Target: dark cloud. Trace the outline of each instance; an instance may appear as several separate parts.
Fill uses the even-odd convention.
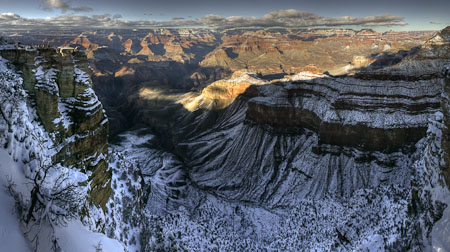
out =
[[[275,27],[296,28],[319,27],[348,26],[398,26],[406,25],[403,17],[394,16],[387,14],[373,16],[359,17],[346,16],[335,18],[331,18],[323,17],[313,13],[290,9],[291,10],[280,10],[274,11],[260,17],[249,17],[235,16],[225,17],[210,14],[197,19],[185,19],[177,16],[170,21],[137,21],[123,20],[121,15],[117,14],[113,16],[109,14],[87,16],[71,14],[48,18],[25,18],[18,15],[10,13],[0,14],[0,28],[41,28],[64,27],[84,28],[88,27],[99,28],[146,28],[169,27],[196,27],[219,28],[237,28],[260,27]],[[56,7],[61,9],[68,8],[63,2],[56,0],[52,0]],[[75,8],[69,7],[72,11]],[[56,1],[59,5],[55,5]]]
[[[92,11],[93,9],[89,7],[86,6],[74,7],[69,4],[69,2],[62,0],[41,0],[41,5],[42,9],[49,11],[58,10],[62,11],[64,13],[68,11],[77,12],[85,12]]]

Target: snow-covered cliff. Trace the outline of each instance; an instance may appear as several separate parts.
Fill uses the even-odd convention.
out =
[[[98,231],[104,228],[104,215],[101,209],[109,198],[111,174],[108,170],[107,157],[107,122],[101,104],[92,90],[87,62],[82,54],[74,52],[66,54],[51,48],[21,48],[3,43],[0,47],[0,163],[1,187],[7,189],[7,195],[2,195],[2,215],[0,240],[2,249],[11,248],[29,250],[46,251],[61,249],[65,251],[94,251],[99,242],[110,251],[123,251],[121,244],[101,234],[89,231],[88,227]],[[78,245],[80,237],[85,241]],[[11,227],[11,232],[3,232]]]

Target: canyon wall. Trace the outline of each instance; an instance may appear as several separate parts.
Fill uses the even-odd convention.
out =
[[[91,70],[86,55],[72,48],[30,47],[25,48],[9,45],[3,45],[0,51],[0,55],[15,65],[22,75],[24,88],[31,98],[31,102],[36,108],[39,119],[51,137],[57,150],[53,157],[53,162],[68,167],[76,168],[89,175],[91,203],[104,208],[111,192],[110,182],[111,178],[111,172],[108,167],[108,120],[101,104],[92,88],[92,82],[90,78]]]

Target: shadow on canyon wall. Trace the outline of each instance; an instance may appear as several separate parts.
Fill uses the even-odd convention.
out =
[[[164,121],[165,123],[157,128],[165,128],[167,123],[171,122],[170,116],[174,114],[169,112],[178,106],[173,102],[190,92],[201,92],[202,88],[208,84],[226,77],[230,75],[229,71],[220,67],[200,67],[196,64],[184,63],[180,63],[175,61],[147,62],[135,65],[130,67],[129,71],[121,71],[122,65],[118,65],[114,62],[103,61],[94,63],[104,65],[111,64],[106,68],[114,70],[109,74],[92,77],[94,85],[94,89],[102,102],[109,117],[110,121],[110,138],[114,138],[118,134],[131,128],[134,128],[139,123],[137,119],[143,111],[147,111],[153,120],[147,125],[158,125]]]
[[[369,59],[375,59],[375,62],[371,63],[369,68],[372,69],[378,69],[394,65],[402,61],[403,58],[414,55],[415,54],[421,49],[421,46],[417,46],[415,47],[414,47],[409,50],[401,50],[395,53],[388,53],[386,52],[374,54],[370,55]]]

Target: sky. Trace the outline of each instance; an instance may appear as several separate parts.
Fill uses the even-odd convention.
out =
[[[276,27],[299,28],[330,27],[359,29],[364,28],[370,28],[381,31],[386,30],[438,30],[450,25],[450,0],[374,0],[370,1],[358,0],[306,0],[221,0],[76,0],[0,0],[0,28],[6,29],[27,28],[77,27],[132,28],[179,27],[234,28],[257,27]]]

